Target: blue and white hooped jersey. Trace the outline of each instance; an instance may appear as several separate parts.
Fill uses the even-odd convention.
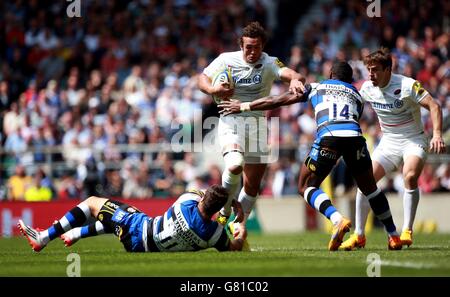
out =
[[[317,126],[317,138],[319,139],[325,136],[348,137],[361,136],[362,134],[359,123],[363,110],[362,97],[353,85],[337,80],[330,79],[317,83],[312,83],[311,86],[312,89],[308,97],[311,102],[314,109]]]
[[[153,240],[160,251],[194,251],[214,247],[220,250],[226,250],[228,247],[228,238],[225,230],[222,225],[213,220],[205,222],[200,214],[197,206],[203,194],[199,190],[182,194],[177,201],[167,210],[163,216],[154,217],[153,223]]]

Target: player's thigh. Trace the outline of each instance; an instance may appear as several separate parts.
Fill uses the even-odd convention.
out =
[[[325,138],[320,140],[316,140],[313,144],[309,153],[304,163],[304,169],[302,166],[302,171],[299,178],[299,191],[301,192],[306,188],[304,187],[314,186],[318,187],[330,172],[341,155],[337,148],[338,139],[330,138]]]
[[[346,147],[341,149],[344,151],[343,156],[344,160],[346,164],[350,170],[357,184],[359,189],[366,195],[370,194],[376,190],[376,183],[373,174],[372,161],[369,154],[365,140],[363,137],[353,137],[347,139],[345,143]]]
[[[372,159],[372,161],[373,175],[376,182],[377,182],[383,178],[386,174],[386,172],[383,166],[377,161]]]
[[[244,159],[246,164],[248,163],[252,164],[269,163],[273,158],[278,156],[271,156],[272,152],[277,152],[277,149],[271,149],[276,147],[277,143],[273,141],[271,142],[269,138],[269,133],[267,119],[264,117],[247,117],[245,123],[241,129],[245,135],[245,148]]]
[[[92,216],[97,217],[102,207],[108,200],[109,199],[97,197],[89,197],[89,198],[84,201],[88,204]]]
[[[382,171],[378,171],[379,167],[373,169],[377,169],[376,176],[380,179],[387,173],[392,172],[398,168],[402,162],[403,154],[403,150],[401,140],[393,138],[394,137],[383,136],[379,144],[376,148],[372,154],[371,159],[379,164],[383,169],[384,173],[385,174],[381,175]]]
[[[109,200],[106,200],[98,213],[97,218],[104,225],[107,230],[111,232],[115,232],[118,237],[118,232],[120,224],[119,220],[117,218],[118,211],[121,211],[120,216],[123,217],[123,214],[130,214],[135,213],[140,211],[134,207],[122,202],[107,199]]]
[[[222,117],[219,119],[218,130],[218,134],[219,146],[221,147],[222,153],[226,153],[231,151],[235,151],[244,152],[245,144],[245,135],[240,128],[240,121],[238,117],[228,116],[226,117]]]

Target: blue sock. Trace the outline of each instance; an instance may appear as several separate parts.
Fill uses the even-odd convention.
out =
[[[398,235],[396,231],[396,227],[393,220],[390,210],[389,204],[387,199],[383,192],[378,188],[376,191],[368,195],[367,196],[370,205],[376,217],[382,222],[385,227],[386,231],[391,235]]]

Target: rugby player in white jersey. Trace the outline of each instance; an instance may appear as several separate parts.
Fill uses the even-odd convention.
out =
[[[269,95],[274,81],[279,80],[290,83],[289,89],[296,94],[304,91],[304,78],[298,73],[286,67],[275,57],[270,56],[263,51],[267,38],[265,30],[258,22],[252,22],[243,29],[242,35],[239,39],[240,51],[222,53],[207,67],[199,77],[198,86],[205,93],[227,100],[232,96],[237,99],[248,104],[255,99]],[[267,135],[267,126],[263,111],[251,111],[245,109],[237,116],[221,116],[219,121],[218,132],[219,143],[224,157],[225,167],[222,177],[222,185],[229,190],[230,196],[228,202],[222,210],[218,221],[225,225],[231,213],[231,204],[237,193],[241,178],[243,172],[243,186],[237,199],[241,203],[246,219],[250,213],[260,190],[260,184],[266,168],[270,152],[267,140],[257,135]],[[233,88],[226,82],[216,86],[212,86],[212,80],[215,74],[224,69],[229,69],[234,82]],[[243,123],[248,124],[246,129]]]
[[[417,80],[401,75],[392,73],[392,59],[388,49],[382,48],[365,57],[364,62],[369,72],[370,80],[365,82],[361,88],[360,93],[364,100],[370,103],[377,114],[383,135],[379,144],[375,150],[372,159],[374,176],[377,182],[387,174],[395,170],[403,163],[402,171],[405,189],[403,196],[404,220],[401,236],[402,245],[410,246],[413,242],[413,225],[420,195],[418,187],[418,179],[424,166],[428,150],[437,154],[445,152],[445,145],[442,135],[442,114],[441,107],[421,85]],[[365,246],[366,240],[364,231],[369,209],[368,201],[362,193],[358,191],[356,201],[355,233],[346,241],[342,244],[341,248],[348,250]],[[421,119],[420,108],[429,110],[433,128],[433,134],[428,147]]]
[[[107,233],[114,233],[119,238],[127,252],[158,252],[181,251],[195,251],[213,247],[220,251],[232,250],[233,251],[242,250],[247,233],[244,227],[228,237],[223,226],[212,219],[228,200],[228,191],[220,185],[212,185],[205,192],[196,190],[185,193],[161,216],[151,218],[134,207],[121,202],[97,197],[90,197],[73,208],[46,230],[38,230],[24,224],[23,220],[19,220],[18,226],[23,235],[27,238],[33,250],[39,252],[52,240],[59,237],[63,240],[66,246],[71,246],[80,239]],[[235,201],[232,207],[237,211],[236,215],[239,221],[244,217],[239,203]],[[95,222],[85,225],[90,217],[96,218]]]

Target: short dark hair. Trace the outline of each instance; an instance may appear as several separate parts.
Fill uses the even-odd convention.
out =
[[[212,185],[206,190],[203,198],[204,210],[207,215],[210,216],[214,215],[217,212],[225,205],[228,200],[229,193],[227,189],[220,185]]]
[[[258,38],[260,38],[262,42],[263,47],[264,47],[267,41],[267,34],[265,30],[260,24],[260,23],[256,21],[250,23],[244,28],[242,33],[238,41],[241,48],[243,45],[243,37]]]
[[[382,47],[376,51],[371,53],[365,57],[364,58],[364,65],[370,65],[368,64],[378,63],[382,66],[383,70],[387,68],[392,69],[392,59],[391,55],[389,51],[386,47]]]
[[[348,83],[352,83],[353,81],[353,70],[350,65],[347,62],[341,61],[337,62],[336,62],[332,65],[331,72],[331,78],[337,79]]]

